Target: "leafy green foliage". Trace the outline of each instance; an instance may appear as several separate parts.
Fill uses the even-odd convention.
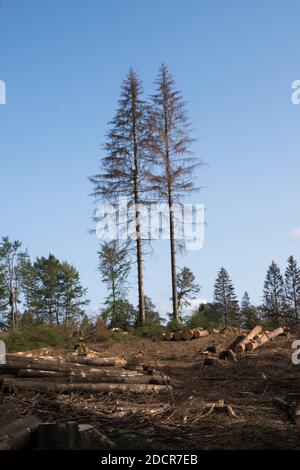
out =
[[[137,316],[137,312],[134,306],[124,299],[118,299],[112,304],[109,302],[106,303],[107,307],[101,311],[101,318],[109,322],[110,327],[117,328],[127,331],[131,327],[135,326]]]
[[[49,346],[72,349],[75,343],[75,339],[70,333],[70,329],[63,327],[57,327],[50,325],[46,325],[34,323],[17,330],[12,330],[2,336],[0,333],[0,339],[3,337],[7,347],[8,352],[12,352],[23,351],[41,348]]]
[[[190,317],[186,319],[186,327],[191,329],[195,328],[200,327],[207,329],[211,329],[220,326],[221,322],[220,320],[220,316],[218,308],[219,307],[212,303],[205,303],[207,304],[202,304],[196,309],[195,309]]]
[[[30,309],[35,317],[42,322],[56,323],[57,326],[62,324],[66,325],[78,322],[84,313],[83,307],[87,305],[89,301],[85,298],[86,290],[81,285],[78,272],[73,266],[66,262],[60,262],[55,256],[50,254],[48,258],[42,257],[37,259],[33,266],[33,285],[31,294]]]

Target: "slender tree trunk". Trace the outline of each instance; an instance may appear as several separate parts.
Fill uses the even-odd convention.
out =
[[[168,199],[169,213],[170,235],[171,266],[172,288],[172,294],[173,316],[176,322],[180,321],[179,320],[178,297],[177,290],[176,265],[176,247],[175,234],[174,215],[173,198],[172,175],[171,177],[170,163],[169,144],[168,129],[167,112],[165,108],[165,120],[166,152],[166,168],[168,188]]]
[[[115,286],[115,282],[113,278],[112,283],[112,294],[113,298],[112,313],[112,327],[115,327],[116,313],[116,301]]]
[[[172,291],[173,316],[175,321],[179,322],[178,296],[177,294],[176,263],[176,249],[175,230],[174,217],[173,196],[171,176],[170,165],[170,159],[168,143],[167,143],[166,150],[166,165],[168,185],[168,201],[169,211],[170,233],[170,240],[171,262]],[[166,134],[166,141],[168,142],[168,136],[167,121],[165,130]]]
[[[142,325],[145,323],[145,309],[144,292],[143,269],[142,240],[141,239],[140,211],[139,208],[139,179],[138,175],[139,167],[138,154],[138,150],[136,136],[136,125],[135,104],[136,96],[135,91],[136,90],[132,89],[132,109],[133,127],[134,149],[134,190],[135,212],[136,245],[137,249],[138,284],[139,310],[139,324]]]
[[[172,200],[172,196],[170,194],[169,199],[169,209],[170,231],[170,239],[171,261],[171,265],[172,287],[172,294],[173,314],[174,318],[178,323],[179,319],[179,314],[177,294],[176,270],[176,244],[175,237],[174,220],[174,216]]]

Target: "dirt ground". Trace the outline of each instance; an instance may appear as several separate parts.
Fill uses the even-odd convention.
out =
[[[88,345],[104,356],[123,356],[127,359],[141,358],[143,362],[156,368],[170,377],[172,388],[162,394],[147,395],[117,394],[41,394],[34,392],[21,393],[16,390],[5,395],[4,406],[16,406],[21,414],[31,413],[46,421],[62,421],[73,420],[94,425],[114,442],[119,449],[191,449],[300,449],[300,426],[293,423],[287,414],[272,403],[275,396],[300,404],[300,365],[292,364],[292,341],[298,337],[292,334],[281,336],[252,352],[239,355],[236,362],[229,360],[217,361],[212,365],[205,365],[203,351],[214,344],[219,351],[225,349],[237,336],[238,330],[229,329],[221,333],[190,341],[179,341],[141,340],[118,342],[108,347],[104,343]],[[231,406],[230,410],[211,406],[221,401]]]

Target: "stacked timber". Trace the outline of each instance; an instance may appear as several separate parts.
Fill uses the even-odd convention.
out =
[[[4,387],[11,386],[16,389],[67,393],[76,391],[94,393],[117,391],[122,392],[149,393],[164,391],[170,389],[168,377],[154,369],[143,369],[143,367],[131,367],[127,369],[127,361],[121,358],[104,358],[85,355],[67,355],[56,360],[36,357],[29,357],[13,354],[8,354],[6,364],[0,365],[0,371],[3,379]]]
[[[267,332],[262,331],[262,327],[259,325],[257,325],[245,336],[241,339],[235,347],[235,353],[242,353],[246,351],[252,351],[257,348],[266,343],[274,339],[278,336],[284,333],[284,327],[279,327],[271,331],[265,331]]]
[[[263,344],[272,340],[278,336],[284,333],[284,328],[280,327],[279,327],[274,330],[270,332],[265,332],[258,335],[254,337],[252,341],[247,344],[246,348],[248,351],[252,351],[257,348]]]
[[[197,328],[193,329],[188,329],[181,331],[174,332],[169,332],[165,333],[164,338],[164,340],[171,341],[171,340],[175,341],[179,341],[183,340],[186,341],[203,337],[207,336],[211,333],[207,330],[202,329],[204,328]]]

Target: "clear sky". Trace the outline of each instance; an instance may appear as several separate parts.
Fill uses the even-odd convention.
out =
[[[291,83],[300,78],[300,1],[256,0],[251,1],[225,0],[143,0],[2,0],[0,12],[0,77],[7,85],[7,105],[0,105],[0,234],[21,239],[33,257],[52,253],[75,264],[79,270],[83,284],[88,287],[92,306],[101,305],[106,294],[97,271],[97,238],[87,232],[92,226],[93,201],[88,195],[92,189],[87,177],[96,173],[102,153],[101,147],[108,122],[113,116],[121,82],[131,65],[136,68],[144,82],[146,95],[151,93],[158,66],[164,61],[176,78],[178,88],[183,92],[198,140],[194,147],[195,153],[207,163],[197,176],[203,189],[197,200],[206,206],[205,249],[178,258],[178,266],[187,265],[193,270],[202,288],[200,298],[212,299],[213,283],[219,268],[223,265],[228,269],[240,297],[246,288],[255,303],[260,302],[266,269],[273,258],[283,268],[290,253],[300,258],[300,230],[291,233],[300,226],[299,149],[300,127],[300,107],[291,103]],[[170,295],[169,259],[167,245],[154,244],[154,252],[146,261],[145,292],[165,311]],[[135,276],[133,272],[130,298],[136,304]]]

